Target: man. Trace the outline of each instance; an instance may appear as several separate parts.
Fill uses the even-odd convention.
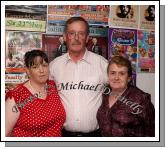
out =
[[[67,51],[67,50],[66,46],[64,42],[64,38],[62,37],[59,38],[60,44],[56,52],[55,58],[56,57],[60,56],[66,53]]]
[[[24,63],[18,55],[17,55],[15,59],[16,59],[16,63],[15,67],[18,68],[23,68],[24,67]]]
[[[6,67],[13,67],[13,69],[16,65],[16,59],[14,58],[12,53],[9,53],[8,55],[8,59],[6,61]]]
[[[131,9],[131,5],[119,5],[120,13],[117,13],[117,16],[120,18],[131,18],[130,13]]]
[[[145,16],[145,19],[148,21],[154,21],[155,19],[155,5],[149,5],[147,9],[148,10],[146,10],[148,15]]]
[[[98,45],[97,44],[97,39],[96,38],[92,38],[93,45],[92,48],[92,52],[96,53],[97,54],[102,55],[102,50],[100,46]]]
[[[87,50],[86,47],[89,37],[88,38],[89,30],[89,26],[86,20],[81,17],[73,17],[66,21],[64,32],[64,39],[66,43],[69,52],[53,60],[50,64],[50,78],[54,80],[57,85],[60,97],[65,108],[66,114],[66,120],[63,131],[63,136],[70,136],[77,137],[77,136],[88,137],[86,136],[93,137],[100,136],[99,128],[96,117],[97,111],[102,101],[102,92],[104,85],[107,81],[107,73],[106,71],[108,63],[106,59],[101,56]]]

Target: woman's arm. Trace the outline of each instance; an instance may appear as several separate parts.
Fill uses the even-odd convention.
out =
[[[20,115],[20,113],[19,109],[18,109],[16,104],[14,100],[14,98],[8,98],[5,102],[5,135],[6,137],[10,137],[12,131]]]
[[[145,95],[144,101],[145,101],[143,104],[143,110],[142,114],[143,118],[143,122],[145,123],[145,136],[148,137],[154,137],[155,135],[155,111],[154,106],[151,101],[151,97],[148,93],[146,97]]]

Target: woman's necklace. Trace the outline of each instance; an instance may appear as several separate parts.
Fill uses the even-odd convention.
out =
[[[35,92],[36,95],[37,93],[37,97],[40,98],[44,97],[46,94],[47,90],[46,89],[46,84],[44,87],[43,91],[37,91],[31,84],[29,79],[29,85],[31,89],[31,90]],[[41,90],[43,88],[42,86]]]

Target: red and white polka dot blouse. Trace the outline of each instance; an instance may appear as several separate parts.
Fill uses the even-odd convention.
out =
[[[13,90],[8,92],[6,98],[10,97],[14,97],[14,99],[17,105],[17,107],[20,111],[20,116],[12,132],[12,136],[15,137],[57,137],[61,136],[61,132],[65,119],[66,116],[64,108],[60,100],[54,81],[48,81],[47,83],[48,87],[48,91],[47,96],[45,100],[37,98],[37,96],[31,94],[31,92],[22,84],[17,87]]]

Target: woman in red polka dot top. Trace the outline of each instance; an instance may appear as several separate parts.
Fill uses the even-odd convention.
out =
[[[65,121],[65,116],[66,116],[64,108],[62,104],[55,85],[54,81],[48,80],[49,73],[48,64],[48,59],[45,53],[40,50],[33,50],[25,53],[25,62],[26,70],[29,80],[24,83],[19,85],[14,89],[6,93],[5,112],[5,133],[7,137],[60,137],[62,128]]]

